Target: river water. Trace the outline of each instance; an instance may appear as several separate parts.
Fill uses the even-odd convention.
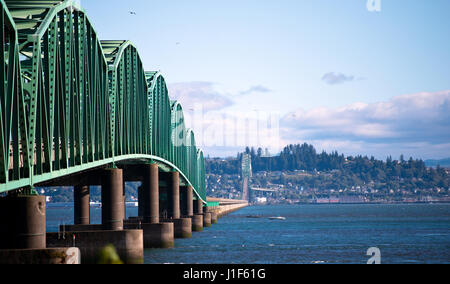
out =
[[[367,255],[367,250],[374,247],[379,250],[381,263],[450,263],[450,204],[377,205],[365,205],[288,205],[247,207],[220,219],[218,224],[206,229],[201,233],[194,233],[192,239],[177,239],[173,249],[150,249],[145,251],[145,263],[173,263],[204,264],[214,263],[239,264],[353,263],[360,264],[366,263],[372,257]],[[56,232],[59,224],[73,224],[73,207],[69,204],[47,204],[47,231]],[[91,222],[97,224],[101,222],[101,208],[91,208]],[[137,207],[127,207],[127,216],[136,216]],[[269,220],[273,216],[284,216],[287,220]],[[260,218],[248,218],[250,216]]]

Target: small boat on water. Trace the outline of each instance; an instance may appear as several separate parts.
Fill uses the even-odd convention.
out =
[[[286,218],[284,217],[278,216],[280,217],[269,217],[270,220],[286,220]]]
[[[95,201],[91,201],[90,204],[91,207],[102,207],[102,203],[97,201],[93,202]]]
[[[261,216],[253,215],[248,215],[250,216],[246,216],[246,218],[255,218],[253,219],[261,218]]]

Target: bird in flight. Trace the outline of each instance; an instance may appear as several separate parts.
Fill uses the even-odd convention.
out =
[[[132,11],[130,11],[128,12],[132,15],[136,15],[136,12]]]

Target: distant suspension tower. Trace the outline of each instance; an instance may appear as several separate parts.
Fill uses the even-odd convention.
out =
[[[251,202],[251,194],[250,181],[252,176],[251,155],[247,154],[243,154],[242,159],[241,167],[242,175],[242,199]]]

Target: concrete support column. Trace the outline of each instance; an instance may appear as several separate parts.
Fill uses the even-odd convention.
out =
[[[193,201],[193,208],[194,214],[203,214],[203,204],[202,200],[198,199]]]
[[[179,173],[176,171],[174,171],[170,173],[169,185],[168,190],[169,190],[168,195],[169,202],[168,205],[168,217],[172,219],[179,219],[180,217],[180,200],[179,179]]]
[[[90,191],[89,186],[85,186],[78,185],[74,187],[74,225],[86,225],[90,224]]]
[[[141,218],[143,217],[144,213],[143,214],[144,210],[143,203],[144,202],[143,195],[143,187],[142,185],[138,187],[138,217]]]
[[[192,218],[192,230],[196,232],[204,231],[203,230],[204,221],[203,210],[203,204],[201,200],[199,199],[195,200],[193,200],[193,211],[194,215]]]
[[[180,213],[181,217],[187,217],[186,212],[187,214],[186,198],[187,200],[187,187],[183,186],[180,186]]]
[[[191,217],[192,221],[192,231],[196,232],[200,232],[203,231],[203,215],[195,215]]]
[[[39,196],[35,195],[27,196],[20,196],[9,196],[0,199],[1,224],[0,231],[0,248],[5,249],[46,249],[46,211],[45,196]]]
[[[123,230],[124,211],[123,188],[123,169],[105,169],[103,174],[101,195],[102,193],[102,223],[104,230]]]
[[[218,222],[218,216],[216,211],[215,210],[211,212],[211,224],[217,224]]]
[[[124,205],[123,206],[124,211],[123,214],[123,219],[126,220],[126,183],[124,179],[123,182],[123,191],[122,196],[124,197],[122,197]]]
[[[194,215],[193,206],[193,188],[190,186],[186,186],[188,187],[183,187],[181,190],[183,198],[182,203],[182,212],[181,212],[183,216],[190,217]]]
[[[142,199],[139,199],[139,205],[141,206],[142,201],[142,205],[143,219],[144,223],[153,224],[158,224],[160,216],[159,215],[159,170],[158,165],[155,163],[151,164],[143,165],[143,169],[144,173],[143,176],[142,191],[141,195]]]

